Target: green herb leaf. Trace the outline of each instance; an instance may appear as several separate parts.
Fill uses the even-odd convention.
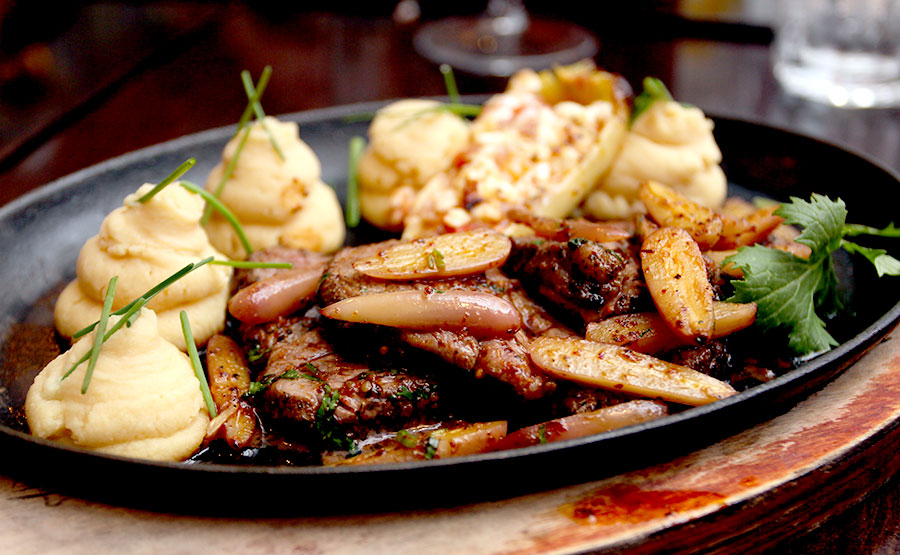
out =
[[[345,213],[345,220],[348,227],[355,228],[360,222],[360,207],[358,177],[358,169],[359,161],[366,146],[366,142],[364,138],[359,136],[355,136],[350,139],[348,155],[348,170]]]
[[[846,224],[844,230],[844,236],[848,236],[869,235],[894,238],[900,237],[900,229],[896,228],[892,221],[888,226],[882,229],[856,224]]]
[[[418,442],[418,437],[412,434],[405,430],[402,430],[397,433],[395,437],[398,442],[402,445],[407,448],[413,448],[417,446]]]
[[[631,116],[629,125],[633,125],[634,121],[639,117],[655,102],[659,100],[672,101],[673,97],[664,84],[660,79],[649,77],[645,77],[643,81],[643,90],[634,100],[634,107]]]
[[[428,439],[425,446],[425,458],[429,460],[433,459],[436,454],[438,448],[440,443],[440,439],[435,435],[431,435]]]
[[[96,327],[97,330],[90,353],[88,366],[85,373],[81,390],[82,395],[86,394],[98,359],[103,342],[103,336],[105,335],[107,324],[116,290],[118,276],[113,276],[109,281],[100,317]]]
[[[441,252],[437,249],[433,249],[432,251],[427,254],[427,260],[426,262],[429,269],[441,270],[445,270],[445,265],[444,258]]]
[[[283,379],[296,379],[303,377],[319,381],[323,381],[310,375],[300,373],[297,369],[291,368],[277,375],[273,374],[264,376],[260,381],[252,381],[245,396],[253,396],[263,391],[276,382]]]
[[[850,241],[844,240],[842,246],[847,252],[860,254],[867,258],[874,266],[879,277],[885,275],[900,276],[900,261],[893,257],[887,254],[887,250],[864,247]]]
[[[348,437],[341,429],[334,417],[334,413],[337,407],[340,397],[339,392],[332,390],[326,383],[323,387],[324,391],[321,403],[316,413],[315,420],[315,428],[319,434],[321,439],[327,444],[339,449],[350,451],[354,451],[356,446],[355,442]]]
[[[538,431],[538,436],[539,444],[546,444],[548,440],[547,439],[547,435],[546,424],[540,424]]]
[[[192,367],[198,380],[200,389],[208,411],[210,418],[215,418],[217,415],[216,405],[211,395],[206,375],[201,364],[187,314],[183,309],[179,314],[183,333]]]
[[[803,230],[796,241],[809,247],[812,252],[808,261],[782,251],[756,245],[739,249],[738,253],[726,259],[744,272],[744,279],[734,281],[735,294],[728,300],[734,302],[756,302],[758,308],[756,323],[764,329],[784,328],[788,331],[790,348],[800,355],[826,350],[839,343],[825,330],[825,324],[815,311],[840,306],[840,300],[837,295],[837,279],[833,268],[832,253],[841,246],[847,208],[841,199],[834,201],[822,195],[813,194],[810,201],[794,198],[774,212],[789,224],[802,226]]]
[[[148,201],[168,185],[173,182],[195,165],[196,161],[194,158],[190,158],[184,162],[162,181],[145,194],[138,199],[138,203],[144,203]]]
[[[212,206],[216,210],[229,222],[239,239],[248,256],[252,254],[253,250],[248,239],[245,234],[241,225],[236,216],[217,198],[212,194],[193,183],[186,181],[181,181],[180,185],[191,192],[199,195],[206,200],[208,206]]]

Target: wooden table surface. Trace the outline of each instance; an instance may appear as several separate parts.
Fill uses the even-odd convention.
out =
[[[268,113],[277,114],[362,101],[444,94],[444,83],[434,64],[418,56],[410,45],[417,22],[398,22],[390,17],[393,2],[372,4],[367,14],[326,11],[331,5],[309,12],[186,3],[148,3],[139,6],[82,4],[60,9],[54,24],[45,26],[45,14],[25,3],[0,5],[0,205],[58,177],[117,155],[189,133],[235,123],[245,104],[238,72],[247,68],[256,77],[267,64],[275,69],[263,103]],[[634,85],[647,75],[662,77],[678,99],[717,114],[750,118],[842,144],[900,171],[900,110],[844,111],[787,97],[778,87],[769,68],[770,30],[758,21],[686,18],[672,3],[638,2],[629,7],[610,7],[606,17],[589,22],[579,14],[559,11],[548,3],[535,3],[536,14],[576,19],[600,36],[599,66],[622,74]],[[900,550],[900,479],[894,476],[878,489],[881,479],[863,480],[839,508],[857,503],[805,535],[801,529],[776,541],[780,553],[880,553]],[[879,440],[884,449],[867,450],[859,465],[891,467],[899,432],[892,431]],[[459,74],[457,78],[462,93],[499,92],[504,81]],[[442,14],[423,4],[423,19]]]

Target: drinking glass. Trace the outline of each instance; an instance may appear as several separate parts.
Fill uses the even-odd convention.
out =
[[[437,63],[446,63],[457,69],[473,74],[506,77],[525,67],[540,69],[569,63],[594,56],[598,49],[598,42],[591,33],[579,26],[568,22],[531,18],[521,0],[489,0],[486,11],[477,17],[450,17],[423,25],[414,36],[414,46],[420,54]]]

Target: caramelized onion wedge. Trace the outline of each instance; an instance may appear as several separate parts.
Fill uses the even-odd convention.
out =
[[[680,228],[688,232],[695,241],[704,248],[709,248],[719,240],[723,227],[723,222],[720,216],[711,210],[690,200],[673,189],[658,182],[648,181],[640,186],[639,195],[648,212],[659,225]]]
[[[686,231],[679,228],[665,227],[652,232],[644,241],[641,248],[641,264],[648,290],[661,316],[676,334],[690,341],[705,341],[711,337],[714,328],[713,305],[713,290],[708,278],[705,264],[697,244]]]
[[[763,241],[782,223],[783,219],[773,214],[777,206],[757,210],[745,217],[735,218],[728,216],[723,216],[723,231],[714,248],[718,250],[734,249],[741,246],[749,246]]]
[[[586,334],[586,339],[603,343],[618,345],[646,354],[655,354],[692,344],[672,332],[669,327],[657,313],[650,312],[614,316],[597,322],[588,323]],[[733,303],[716,301],[713,305],[714,328],[710,338],[715,339],[727,336],[751,325],[755,320],[757,308],[756,303]]]
[[[219,417],[209,426],[207,439],[218,436],[223,428],[226,441],[233,447],[240,448],[247,446],[251,440],[256,429],[256,419],[252,408],[241,398],[249,389],[251,380],[250,373],[241,350],[235,341],[226,336],[217,334],[211,337],[207,346],[207,368],[210,391],[219,412]]]
[[[228,310],[236,319],[248,324],[264,323],[295,312],[311,301],[322,275],[322,267],[314,267],[282,271],[272,276],[256,282],[238,291],[228,302]]]
[[[373,449],[364,448],[362,453],[354,457],[341,460],[338,465],[352,465],[392,463],[426,459],[438,459],[478,453],[494,449],[496,444],[507,435],[507,421],[494,421],[471,424],[456,428],[418,431],[414,429],[405,431],[402,440],[397,439],[400,433],[394,434],[389,440],[378,445]]]
[[[692,369],[660,360],[623,347],[578,339],[564,338],[538,337],[530,344],[530,354],[532,361],[540,368],[552,376],[595,387],[624,392],[686,405],[699,406],[733,395],[737,392],[728,384]]]
[[[501,266],[509,255],[511,248],[510,239],[504,235],[490,230],[483,229],[439,235],[393,246],[371,257],[353,264],[356,270],[371,277],[392,280],[405,280],[427,278],[439,278],[475,274]]]
[[[521,326],[521,319],[517,310],[509,301],[484,292],[455,290],[429,293],[419,290],[403,290],[358,296],[346,299],[322,308],[319,312],[326,317],[349,322],[374,324],[407,329],[429,330],[436,329],[468,330],[474,336],[512,336]]]
[[[585,413],[572,415],[540,424],[522,428],[508,435],[495,446],[495,450],[501,450],[517,448],[588,436],[652,420],[668,414],[667,406],[663,403],[651,400],[635,400]]]

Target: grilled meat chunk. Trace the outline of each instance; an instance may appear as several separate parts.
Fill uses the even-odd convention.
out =
[[[437,384],[430,379],[395,370],[371,370],[365,365],[344,360],[321,335],[318,320],[307,317],[292,317],[244,331],[243,337],[254,346],[267,345],[268,361],[259,381],[274,380],[263,394],[262,410],[275,420],[287,420],[315,425],[317,429],[324,425],[335,425],[344,432],[359,438],[372,430],[397,428],[429,421],[438,406]]]
[[[524,328],[512,338],[479,339],[465,331],[457,332],[447,331],[379,330],[387,343],[396,338],[406,344],[436,354],[451,364],[472,372],[476,377],[490,376],[507,384],[520,396],[526,399],[533,399],[545,396],[556,388],[555,381],[532,365],[527,354],[529,337],[546,333],[570,333],[526,297],[517,280],[511,280],[496,270],[469,276],[429,280],[405,281],[390,281],[373,278],[356,271],[353,266],[354,262],[373,256],[398,242],[389,241],[381,243],[346,248],[336,254],[327,267],[319,292],[321,303],[327,305],[352,297],[381,292],[415,289],[431,291],[465,290],[486,292],[509,300],[522,314]],[[346,325],[348,332],[353,326]]]
[[[504,267],[504,271],[519,279],[527,291],[544,298],[566,312],[577,312],[586,323],[630,311],[645,288],[640,277],[640,266],[628,247],[610,248],[602,244],[577,238],[566,242],[529,238],[518,238],[513,241],[512,251]]]

